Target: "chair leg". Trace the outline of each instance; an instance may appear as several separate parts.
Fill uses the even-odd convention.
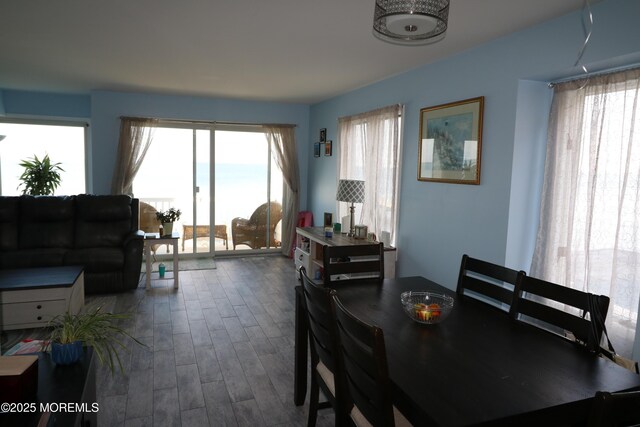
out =
[[[315,372],[311,372],[311,381],[309,401],[309,411],[308,418],[307,427],[315,427],[317,418],[317,414],[319,405],[319,386],[315,376]]]

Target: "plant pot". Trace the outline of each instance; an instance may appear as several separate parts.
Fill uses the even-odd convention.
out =
[[[54,342],[51,345],[51,357],[52,361],[59,365],[71,365],[79,361],[83,354],[82,341],[75,341],[75,342],[66,344],[62,344]]]
[[[163,223],[163,236],[168,236],[172,235],[173,227],[173,223],[171,222],[169,223]]]

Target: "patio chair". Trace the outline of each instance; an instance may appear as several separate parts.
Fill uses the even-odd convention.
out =
[[[267,233],[269,237],[269,247],[279,247],[281,243],[275,239],[275,231],[276,225],[282,220],[282,207],[280,203],[276,202],[271,202],[260,205],[253,213],[249,219],[237,217],[232,220],[232,230],[233,249],[235,250],[236,246],[244,244],[253,249],[257,249],[267,247]],[[267,217],[268,211],[270,220],[267,226]]]
[[[158,233],[160,228],[161,223],[156,216],[157,209],[151,205],[147,203],[140,201],[139,204],[139,217],[139,225],[140,229],[146,233]],[[153,254],[154,261],[156,261],[156,254],[157,248],[161,245],[152,245],[151,250]]]

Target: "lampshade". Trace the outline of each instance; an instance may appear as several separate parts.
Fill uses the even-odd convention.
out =
[[[396,44],[409,45],[422,45],[436,42],[444,38],[448,23],[449,0],[376,0],[374,16],[373,31],[374,36],[384,41]]]
[[[337,201],[343,202],[354,203],[364,203],[364,196],[365,182],[361,180],[353,180],[341,179],[339,181],[337,193],[336,197]]]

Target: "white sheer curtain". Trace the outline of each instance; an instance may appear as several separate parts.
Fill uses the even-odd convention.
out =
[[[295,137],[295,127],[292,125],[283,125],[281,126],[266,126],[266,131],[267,138],[272,148],[273,158],[280,169],[282,173],[284,184],[283,202],[282,231],[282,238],[281,248],[284,255],[291,257],[295,240],[295,231],[297,218],[299,207],[299,170]]]
[[[111,194],[120,194],[133,195],[132,186],[133,181],[140,167],[153,138],[153,131],[158,122],[158,119],[133,118],[123,117],[121,119],[120,136],[116,161],[112,182]]]
[[[626,342],[618,343],[618,352],[627,356],[632,345],[635,332],[640,294],[640,101],[640,69],[635,69],[556,85],[550,116],[546,161],[540,219],[535,250],[530,275],[581,290],[609,296],[611,301],[607,324],[610,334]]]
[[[391,244],[395,245],[400,188],[401,128],[401,118],[403,107],[399,105],[394,105],[352,116],[340,118],[338,131],[339,145],[339,158],[338,179],[356,179],[365,181],[365,200],[363,204],[356,204],[355,222],[364,224],[380,238],[381,231],[388,231],[391,236]],[[337,202],[338,220],[349,213],[348,204]]]

